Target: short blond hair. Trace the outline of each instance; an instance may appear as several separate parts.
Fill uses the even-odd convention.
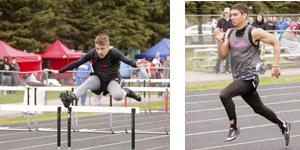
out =
[[[105,35],[98,35],[95,39],[94,43],[95,41],[95,45],[96,44],[109,46],[109,37]]]

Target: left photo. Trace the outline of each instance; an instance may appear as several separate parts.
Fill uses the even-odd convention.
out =
[[[80,0],[67,1],[51,0],[39,1],[30,0],[26,1],[12,1],[0,2],[0,40],[0,138],[2,142],[0,149],[42,149],[46,150],[61,149],[150,149],[170,150],[170,145],[170,8],[170,0],[163,0],[158,2],[129,0],[130,1],[102,1]]]

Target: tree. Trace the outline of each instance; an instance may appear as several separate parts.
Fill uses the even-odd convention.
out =
[[[9,45],[15,48],[32,52],[36,51],[36,49],[42,50],[49,46],[49,42],[53,41],[57,38],[55,33],[56,29],[55,24],[55,20],[57,17],[53,11],[52,7],[55,7],[55,1],[51,0],[25,0],[27,1],[19,0],[9,0],[5,1],[0,1],[0,7],[2,15],[0,17],[0,31],[1,29],[0,39],[7,43]]]

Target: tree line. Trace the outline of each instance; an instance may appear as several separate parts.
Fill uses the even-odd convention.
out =
[[[57,40],[59,40],[69,48],[77,50],[88,50],[94,47],[94,40],[97,35],[102,34],[110,36],[110,45],[114,46],[121,50],[132,48],[141,50],[145,50],[156,44],[163,38],[170,38],[170,0],[100,0],[11,0],[0,0],[0,40],[17,49],[24,50],[30,52],[34,52],[38,49],[42,51],[51,44]]]
[[[299,14],[300,2],[300,1],[186,1],[185,4],[185,15],[220,15],[220,11],[223,12],[224,8],[228,7],[230,8],[235,4],[239,3],[243,3],[248,6],[249,10],[249,15],[254,15],[255,17],[258,13],[269,14]],[[187,17],[187,20],[194,23],[202,25],[201,24],[205,23],[203,19],[208,19],[204,17],[199,16],[201,17]],[[299,16],[295,17],[293,17],[298,19]],[[211,20],[214,17],[210,17]],[[280,16],[275,16],[278,17]]]

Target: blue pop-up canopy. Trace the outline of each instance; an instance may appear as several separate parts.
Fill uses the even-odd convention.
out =
[[[170,39],[165,38],[164,37],[161,41],[146,51],[139,54],[135,55],[135,59],[144,59],[142,58],[150,59],[155,58],[155,53],[158,52],[159,52],[160,56],[161,57],[165,58],[168,55],[170,55]]]

